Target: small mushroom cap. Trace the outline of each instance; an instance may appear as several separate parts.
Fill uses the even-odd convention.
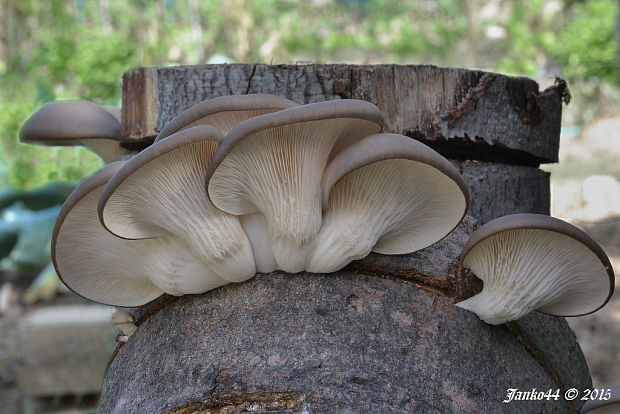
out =
[[[111,316],[111,323],[117,325],[115,324],[134,323],[135,319],[133,315],[128,311],[124,309],[117,309]]]
[[[419,250],[437,242],[449,234],[460,222],[466,213],[468,204],[468,193],[465,183],[456,169],[449,161],[427,146],[406,136],[395,134],[384,133],[367,136],[343,151],[334,158],[324,173],[322,193],[324,221],[308,265],[308,271],[326,273],[338,270],[353,260],[361,259],[373,251],[384,254],[403,254]]]
[[[382,126],[382,115],[377,107],[365,101],[349,100],[338,100],[306,105],[252,118],[241,123],[230,132],[218,148],[207,171],[207,184],[209,196],[215,206],[232,214],[240,215],[260,212],[265,216],[275,258],[280,268],[293,274],[304,269],[309,245],[320,229],[321,221],[320,187],[323,170],[336,148],[343,148],[366,136],[379,131]]]
[[[126,163],[110,180],[102,192],[98,207],[100,222],[112,233],[125,239],[144,239],[165,237],[170,233],[188,242],[194,255],[224,279],[234,282],[246,280],[254,275],[255,267],[250,245],[238,218],[217,209],[209,202],[204,186],[205,172],[211,158],[223,136],[219,130],[211,126],[199,125],[179,132],[159,141],[141,152]]]
[[[169,122],[165,126],[155,139],[156,142],[179,131],[195,126],[206,124],[216,127],[226,134],[242,121],[257,116],[289,108],[300,106],[295,102],[277,95],[255,94],[223,96],[207,100],[191,107],[177,116]]]
[[[22,142],[44,145],[76,145],[76,140],[95,138],[117,139],[120,135],[120,123],[117,118],[104,108],[94,103],[82,100],[73,101],[56,101],[45,104],[40,108],[25,122],[20,131],[20,138]]]
[[[609,388],[610,394],[610,398],[605,400],[606,394],[607,388],[598,389],[603,392],[601,396],[600,392],[597,398],[588,400],[582,407],[580,411],[581,414],[616,414],[620,412],[620,386],[614,386]]]
[[[579,316],[595,312],[606,304],[613,294],[615,278],[610,261],[600,246],[583,231],[559,219],[537,214],[522,213],[501,217],[486,224],[476,231],[464,247],[461,256],[461,264],[469,268],[484,281],[484,288],[481,293],[456,305],[472,310],[487,322],[496,324],[519,318],[533,310],[560,316]]]

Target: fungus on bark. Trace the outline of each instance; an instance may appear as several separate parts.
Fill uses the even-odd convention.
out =
[[[206,170],[219,142],[224,138],[219,130],[211,126],[201,125],[178,132],[150,146],[128,161],[111,179],[102,193],[98,209],[101,223],[112,233],[126,239],[166,238],[170,233],[186,242],[195,256],[220,277],[231,282],[238,282],[246,280],[254,275],[256,270],[250,244],[238,218],[215,208],[208,199],[204,185]]]
[[[124,309],[118,309],[112,314],[110,322],[120,330],[123,334],[125,338],[131,337],[135,332],[137,330],[137,326],[135,324],[135,318],[131,313]],[[126,338],[123,342],[126,342]]]
[[[449,161],[427,146],[404,135],[383,133],[367,136],[340,153],[331,161],[323,176],[322,193],[324,220],[307,267],[309,272],[326,273],[337,271],[353,260],[361,259],[372,251],[383,254],[399,254],[410,253],[434,244],[449,234],[460,222],[466,213],[468,204],[468,193],[465,183],[455,167]]]
[[[165,125],[154,141],[157,142],[172,134],[191,127],[201,125],[211,125],[219,129],[225,135],[241,122],[253,117],[299,106],[296,102],[276,95],[256,94],[243,95],[222,96],[207,100],[193,106],[181,113]]]
[[[75,293],[93,301],[116,306],[138,306],[149,302],[165,292],[176,296],[192,293],[201,293],[227,283],[195,258],[184,241],[170,234],[158,239],[142,240],[124,240],[108,232],[99,221],[97,213],[97,203],[102,190],[114,173],[118,172],[126,162],[117,162],[108,165],[80,183],[64,204],[57,219],[52,238],[52,259],[58,276]]]
[[[469,269],[485,283],[482,292],[464,301],[457,303],[459,307],[472,311],[488,324],[498,324],[518,319],[534,310],[561,316],[578,316],[595,312],[608,302],[614,290],[614,274],[610,261],[600,246],[586,233],[559,219],[543,215],[522,213],[501,217],[486,224],[476,231],[465,245],[461,254],[461,264]]]
[[[265,217],[275,259],[280,269],[293,273],[304,270],[309,252],[309,247],[321,227],[321,178],[328,161],[338,152],[354,142],[366,136],[380,131],[382,124],[382,115],[377,107],[365,101],[349,100],[339,100],[306,105],[252,118],[241,123],[229,133],[216,152],[207,173],[207,185],[209,196],[214,205],[220,209],[236,215],[262,213]]]
[[[121,147],[119,142],[121,130],[120,117],[120,112],[117,108],[101,106],[88,101],[80,100],[73,101],[58,101],[47,103],[40,108],[25,122],[20,131],[20,140],[25,143],[49,146],[85,146],[98,155],[106,163],[111,163],[129,152]]]

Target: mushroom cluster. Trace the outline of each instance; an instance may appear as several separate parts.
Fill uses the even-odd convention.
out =
[[[228,283],[245,281],[256,274],[275,271],[331,273],[373,252],[384,254],[405,254],[425,248],[444,238],[461,222],[468,208],[468,188],[452,163],[424,144],[402,135],[382,132],[383,120],[380,110],[369,102],[354,100],[337,100],[304,105],[273,95],[241,95],[215,98],[189,108],[164,126],[152,145],[129,159],[112,163],[83,181],[69,197],[58,217],[52,240],[52,256],[57,273],[68,287],[90,300],[125,307],[143,305],[164,293],[179,295],[202,293]],[[520,214],[496,219],[477,230],[463,249],[460,263],[485,282],[482,292],[456,305],[474,312],[487,323],[498,324],[519,318],[534,310],[567,317],[594,312],[608,302],[614,287],[614,275],[608,257],[588,235],[561,220],[542,215]],[[70,137],[83,143],[119,133],[117,120],[114,129],[105,109],[76,103],[46,104],[22,128],[23,141],[65,144]],[[74,126],[65,119],[71,105],[88,109]],[[55,125],[48,132],[39,125]]]
[[[129,160],[112,163],[82,182],[66,202],[58,218],[53,239],[53,260],[60,278],[76,293],[99,302],[122,306],[139,306],[164,293],[179,295],[204,292],[227,283],[245,281],[259,272],[333,272],[374,251],[385,254],[400,254],[422,249],[444,238],[460,223],[468,207],[468,194],[464,181],[450,162],[425,145],[401,135],[382,133],[382,114],[377,107],[365,101],[343,100],[300,105],[287,99],[266,94],[219,97],[190,108],[168,123],[152,145]]]

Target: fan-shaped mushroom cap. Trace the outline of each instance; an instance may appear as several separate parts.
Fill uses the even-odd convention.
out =
[[[352,100],[339,100],[306,105],[256,117],[243,122],[230,132],[217,150],[207,173],[208,194],[215,206],[232,214],[242,215],[260,212],[265,216],[275,258],[280,269],[294,273],[304,269],[309,251],[308,247],[320,229],[321,221],[321,179],[324,168],[335,148],[341,148],[381,129],[382,119],[379,109],[368,102]]]
[[[276,95],[256,94],[223,96],[207,100],[191,107],[180,114],[166,124],[155,140],[156,142],[176,132],[198,125],[211,125],[221,130],[223,134],[226,134],[241,122],[253,117],[299,106],[296,102]]]
[[[354,144],[336,156],[326,169],[323,179],[323,196],[324,220],[307,267],[307,271],[326,273],[338,270],[353,260],[361,259],[373,251],[384,254],[403,254],[422,249],[444,238],[458,225],[467,211],[468,191],[460,174],[449,161],[427,146],[403,135],[382,133],[369,136]]]
[[[594,312],[606,304],[614,291],[614,274],[610,261],[600,246],[588,235],[574,226],[556,218],[535,214],[515,214],[496,219],[486,224],[476,231],[465,245],[461,254],[461,264],[472,270],[484,283],[484,291],[456,305],[476,313],[486,323],[498,324],[517,319],[534,310],[561,316],[578,316]]]
[[[164,237],[170,232],[187,242],[195,256],[224,279],[234,282],[246,280],[256,273],[251,247],[238,218],[215,208],[208,199],[204,186],[206,169],[222,137],[221,132],[214,127],[202,125],[176,133],[147,148],[128,161],[112,178],[103,191],[99,204],[99,214],[101,222],[109,231],[118,236],[129,239],[140,239]]]
[[[127,152],[121,147],[119,141],[121,124],[120,119],[116,117],[116,111],[84,100],[76,100],[74,101],[58,101],[47,103],[40,108],[25,122],[20,131],[20,140],[25,143],[52,146],[86,146],[102,158],[107,163],[114,161]]]
[[[52,238],[52,259],[58,276],[74,292],[93,301],[118,306],[139,306],[151,301],[165,292],[174,295],[204,292],[229,282],[218,277],[191,254],[188,246],[181,240],[171,235],[160,239],[131,241],[118,238],[102,227],[97,217],[97,202],[103,188],[113,174],[120,170],[125,162],[118,162],[109,165],[83,181],[65,202],[58,217]]]
[[[615,386],[608,389],[610,394],[608,400],[606,394],[607,388],[592,391],[601,391],[603,392],[598,394],[597,398],[588,400],[583,406],[580,411],[581,414],[616,414],[620,412],[620,386]]]

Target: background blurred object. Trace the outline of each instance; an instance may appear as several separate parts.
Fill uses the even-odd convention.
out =
[[[82,148],[48,148],[19,144],[16,133],[25,119],[44,103],[59,99],[87,99],[103,104],[120,105],[122,72],[132,67],[239,62],[281,63],[316,62],[429,64],[477,68],[533,77],[543,88],[553,83],[556,76],[566,79],[573,99],[564,112],[559,164],[544,167],[552,172],[553,214],[585,229],[604,246],[618,274],[620,267],[620,91],[618,0],[347,0],[165,0],[128,2],[120,0],[0,0],[0,189],[0,292],[0,407],[13,395],[17,412],[59,411],[64,407],[93,407],[93,398],[71,389],[36,400],[23,399],[16,381],[14,361],[7,356],[5,344],[16,339],[18,328],[43,300],[53,300],[45,306],[81,305],[87,302],[75,295],[57,295],[58,282],[49,266],[49,233],[59,206],[77,182],[103,165],[97,156]],[[570,319],[588,360],[595,386],[615,385],[620,377],[620,288],[604,311],[579,319]]]

